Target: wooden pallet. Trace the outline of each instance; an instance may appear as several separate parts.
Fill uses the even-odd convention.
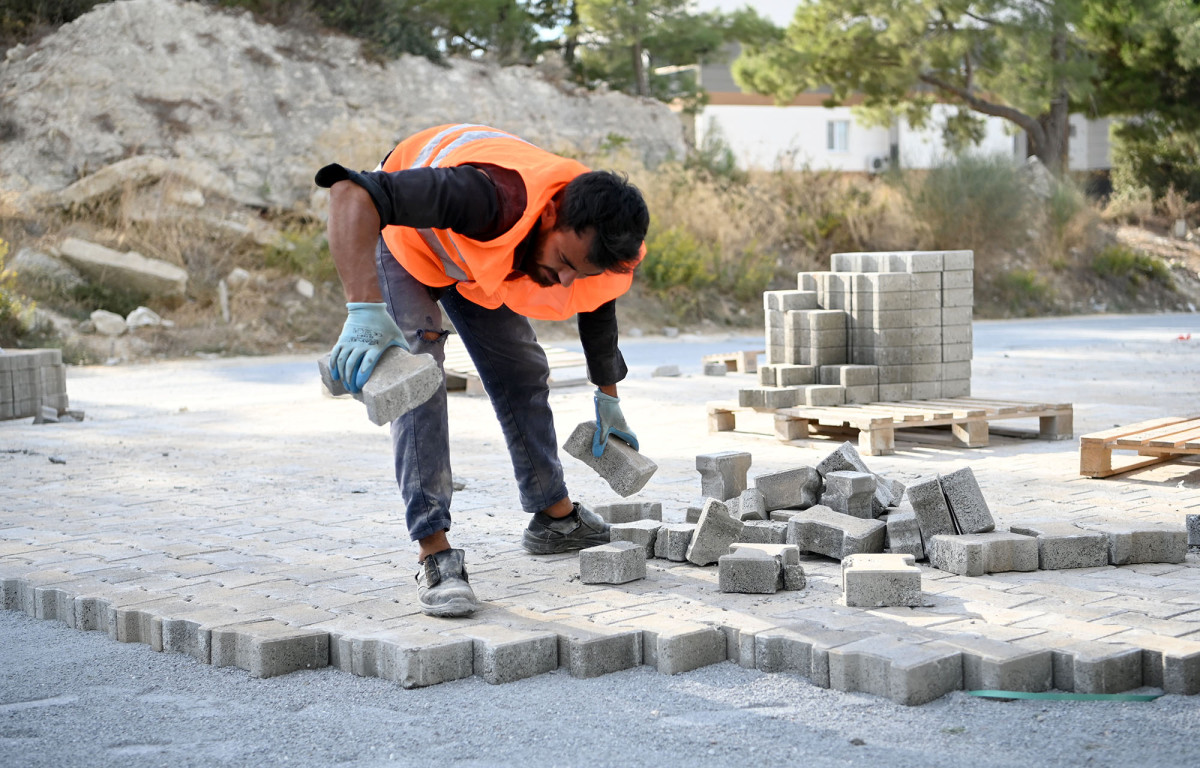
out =
[[[469,395],[480,395],[485,394],[478,372],[459,336],[454,333],[446,338],[444,367],[448,391],[464,391]],[[586,369],[586,359],[584,354],[542,344],[546,354],[551,373],[548,383],[551,388],[587,384],[586,375],[563,378],[555,378],[554,369]]]
[[[1088,477],[1102,478],[1177,459],[1189,455],[1200,455],[1200,418],[1165,417],[1146,421],[1082,436],[1080,440],[1080,474]],[[1112,455],[1115,450],[1132,451],[1141,456],[1153,457],[1117,468],[1112,467]]]
[[[775,414],[775,436],[786,442],[811,435],[856,429],[860,453],[868,455],[885,455],[895,452],[895,435],[897,430],[949,426],[952,445],[973,448],[988,446],[989,424],[997,420],[1039,418],[1038,438],[1050,440],[1064,440],[1073,437],[1073,409],[1071,404],[1056,404],[960,397],[955,398],[815,407],[802,406],[782,409],[750,409],[724,403],[710,403],[708,407],[709,431],[729,431],[736,427],[736,412],[753,410]]]
[[[754,373],[758,372],[758,355],[765,355],[765,350],[749,350],[735,352],[710,354],[703,356],[702,363],[709,363],[719,362],[725,364],[727,372]]]

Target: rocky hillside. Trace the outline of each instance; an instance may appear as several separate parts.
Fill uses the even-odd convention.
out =
[[[0,68],[0,188],[10,204],[28,206],[117,161],[144,154],[188,163],[189,175],[243,205],[292,209],[309,204],[314,170],[330,160],[372,168],[401,137],[431,125],[454,122],[483,123],[509,130],[548,149],[587,152],[616,137],[629,141],[648,164],[685,152],[680,121],[662,104],[615,93],[592,93],[552,83],[533,70],[456,61],[444,67],[410,56],[383,64],[365,59],[358,43],[344,37],[306,34],[257,23],[251,16],[173,0],[123,0],[100,6],[35,45],[11,48]]]

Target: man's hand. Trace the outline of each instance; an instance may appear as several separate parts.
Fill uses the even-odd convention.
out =
[[[592,450],[593,456],[597,458],[602,457],[610,435],[615,436],[625,441],[635,450],[639,449],[638,441],[636,436],[627,424],[619,405],[619,398],[608,395],[598,389],[594,393],[596,417],[596,429],[594,434]]]
[[[387,312],[384,303],[352,303],[347,304],[348,315],[341,334],[330,354],[330,366],[332,379],[343,381],[343,386],[351,393],[360,392],[370,376],[376,363],[388,347],[398,346],[407,351],[409,347],[402,332]]]

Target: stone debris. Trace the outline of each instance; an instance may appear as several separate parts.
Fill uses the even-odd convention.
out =
[[[729,501],[731,515],[744,522],[757,521],[765,521],[768,515],[763,494],[759,488],[746,488],[735,500]]]
[[[626,523],[643,520],[662,521],[662,502],[618,502],[611,503],[594,505],[591,509],[603,519],[611,524]]]
[[[77,269],[91,281],[123,290],[144,293],[150,296],[181,296],[186,292],[188,273],[181,267],[161,260],[148,258],[137,252],[121,252],[93,243],[75,238],[68,238],[59,245],[59,255]]]
[[[621,584],[645,578],[647,573],[645,548],[639,544],[632,541],[617,540],[607,544],[580,550],[579,559],[581,582],[587,584]]]
[[[704,497],[725,501],[739,496],[747,487],[747,473],[750,467],[752,458],[750,452],[726,451],[717,453],[696,455],[696,467],[701,475],[701,492]]]
[[[842,597],[844,605],[851,607],[870,607],[919,606],[923,604],[921,573],[912,555],[898,554],[856,554],[844,558],[841,563]]]
[[[725,557],[736,554],[753,552],[755,558],[761,555],[774,559],[778,565],[777,579],[774,587],[762,593],[772,593],[782,590],[794,591],[804,589],[806,585],[806,576],[800,561],[800,553],[797,546],[782,544],[757,544],[737,542],[730,545],[729,555],[722,556],[719,562],[723,569]],[[754,568],[765,569],[765,566],[755,566],[737,561],[733,561],[735,569],[748,570]],[[751,591],[747,589],[726,589],[721,587],[722,591]]]
[[[1009,526],[1012,533],[1036,537],[1039,555],[1039,569],[1050,570],[1097,567],[1108,565],[1108,536],[1102,532],[1085,530],[1069,522],[1048,521],[1026,523]]]
[[[719,558],[728,551],[729,546],[738,539],[743,527],[741,522],[730,517],[726,505],[715,499],[707,499],[686,552],[686,559],[696,565],[703,566],[718,562]]]
[[[376,425],[386,424],[429,400],[443,386],[444,378],[441,370],[430,354],[414,355],[398,347],[391,347],[383,353],[362,390],[352,396],[366,406],[368,418]],[[323,383],[327,391],[334,396],[349,394],[342,382],[333,380],[328,354],[318,360],[318,366]]]
[[[656,558],[679,562],[687,561],[687,552],[696,528],[696,524],[684,523],[682,524],[665,524],[660,528],[656,537],[654,554]]]
[[[599,474],[617,494],[627,497],[641,490],[658,469],[657,464],[619,439],[610,439],[601,457],[597,458],[592,455],[592,444],[596,426],[595,422],[590,420],[578,424],[563,446],[567,453],[583,462]]]
[[[738,541],[745,543],[778,544],[784,544],[786,540],[787,522],[750,520],[743,523],[743,529]]]
[[[866,465],[854,445],[849,442],[844,442],[834,451],[819,463],[816,468],[819,475],[823,478],[831,472],[848,471],[873,474]],[[876,476],[877,480],[873,502],[873,517],[880,517],[888,507],[893,506],[896,502],[892,492],[894,485],[893,481]]]
[[[821,478],[813,467],[802,466],[786,470],[758,475],[755,479],[755,487],[760,493],[763,499],[764,511],[769,512],[780,509],[806,509],[818,503],[820,499]]]
[[[1039,561],[1037,540],[1033,537],[1006,532],[990,532],[980,534],[946,535],[934,536],[927,545],[927,552],[931,564],[936,568],[960,575],[973,576],[1009,571],[1037,571]]]
[[[869,473],[849,471],[835,471],[824,475],[824,489],[820,498],[820,503],[838,512],[865,519],[874,519],[873,500],[876,489],[876,477]]]
[[[801,552],[810,552],[841,560],[850,555],[862,553],[882,553],[886,524],[880,521],[865,520],[836,512],[826,507],[818,505],[796,513],[789,519],[786,543],[797,545]]]
[[[722,362],[705,362],[703,368],[703,375],[708,376],[726,376],[728,372],[727,366]]]

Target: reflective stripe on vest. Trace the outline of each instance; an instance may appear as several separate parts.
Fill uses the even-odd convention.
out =
[[[433,229],[429,228],[418,228],[417,231],[425,243],[441,261],[447,276],[457,281],[466,281],[470,279],[463,266],[453,259],[441,243]],[[451,243],[455,248],[461,262],[465,265],[465,260],[451,237]]]

